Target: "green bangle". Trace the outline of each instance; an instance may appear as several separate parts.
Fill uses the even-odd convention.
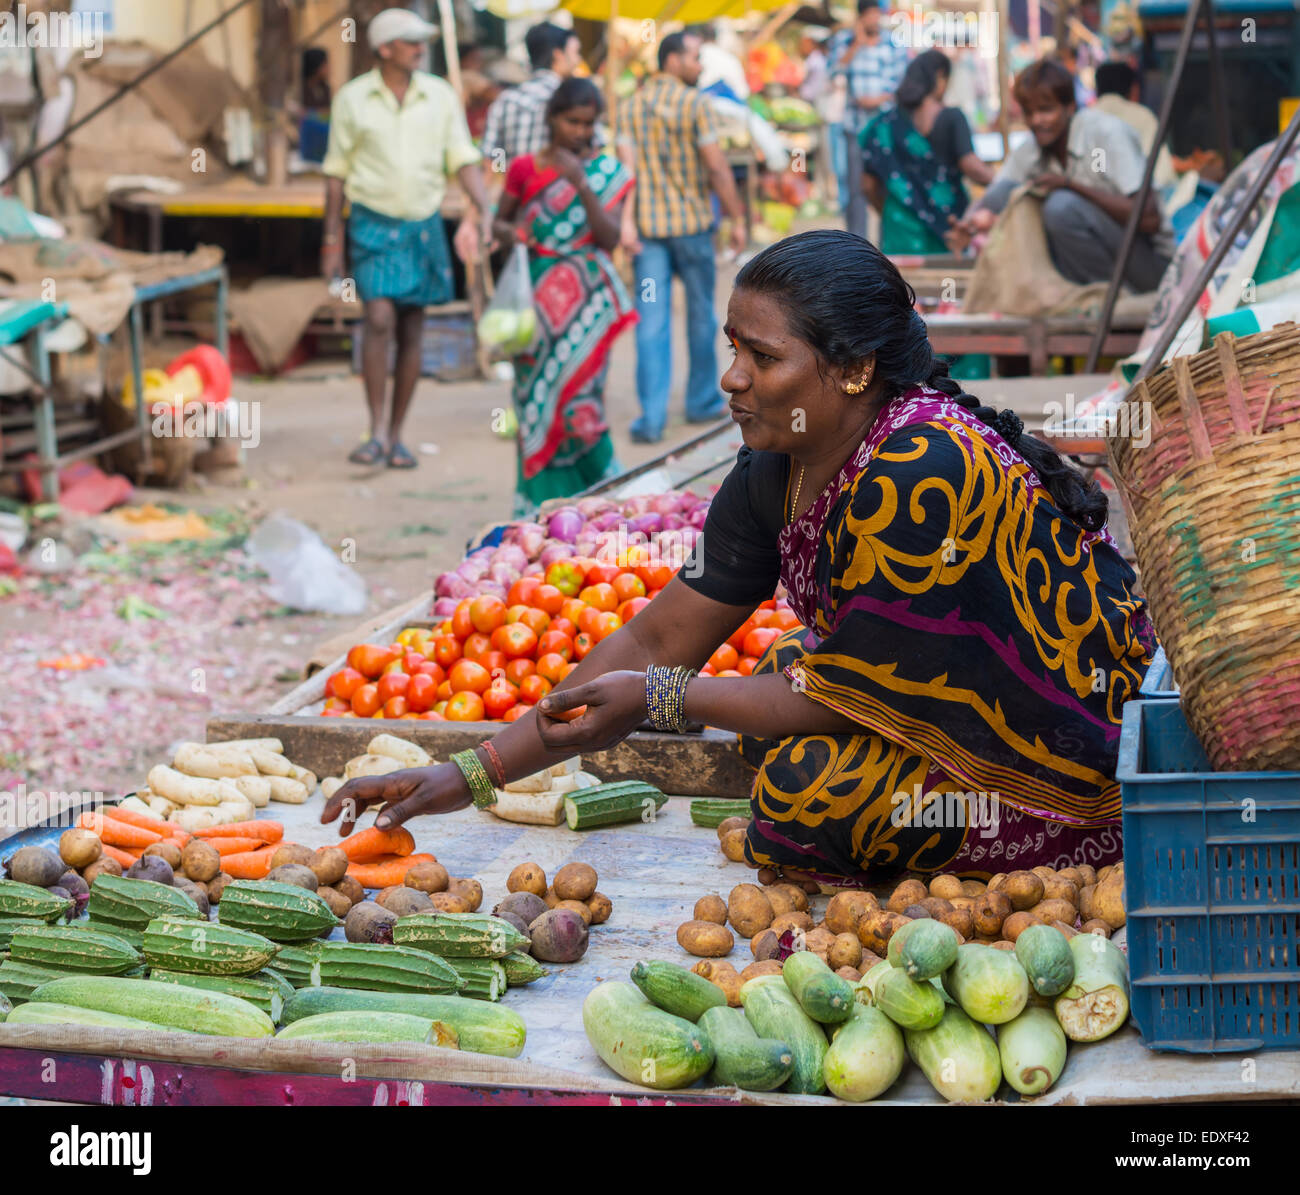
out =
[[[483,809],[496,804],[497,800],[495,788],[486,770],[474,750],[470,749],[452,755],[449,760],[458,767],[467,781],[475,808]]]

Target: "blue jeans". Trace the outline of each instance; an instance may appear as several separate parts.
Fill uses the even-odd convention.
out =
[[[667,420],[672,372],[671,296],[673,275],[680,277],[685,287],[689,366],[685,403],[688,420],[705,420],[724,415],[727,408],[719,387],[716,353],[715,265],[712,231],[686,236],[643,240],[642,252],[635,257],[636,303],[640,321],[636,326],[637,362],[636,382],[641,414],[630,430],[653,441],[662,437]]]
[[[836,190],[841,211],[848,208],[848,156],[843,123],[837,122],[827,124],[825,142],[829,155],[829,167],[836,181]]]

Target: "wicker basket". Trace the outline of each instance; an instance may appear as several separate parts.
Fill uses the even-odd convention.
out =
[[[1109,442],[1113,469],[1128,506],[1133,540],[1153,618],[1180,687],[1186,716],[1216,770],[1300,770],[1300,327],[1286,324],[1240,339],[1221,333],[1208,350],[1178,359],[1128,392]]]

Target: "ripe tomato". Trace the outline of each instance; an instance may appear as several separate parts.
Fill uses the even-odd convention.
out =
[[[416,675],[427,675],[433,679],[435,686],[445,680],[446,676],[446,672],[439,664],[432,660],[426,660],[416,671]]]
[[[382,704],[378,694],[377,684],[369,683],[357,688],[351,697],[351,708],[360,718],[372,717],[380,708]]]
[[[492,678],[488,669],[481,664],[470,660],[462,660],[453,665],[448,678],[453,695],[465,691],[481,694],[489,687]]]
[[[618,600],[615,590],[611,584],[604,582],[588,586],[580,591],[579,598],[590,606],[602,612],[612,612],[617,608]]]
[[[445,711],[447,703],[447,699],[444,698],[437,702],[430,712],[436,714],[441,717],[445,718]]]
[[[536,675],[545,679],[553,685],[563,678],[568,662],[568,657],[558,653],[549,653],[539,657],[536,664]]]
[[[739,652],[743,650],[745,637],[753,630],[758,628],[751,615],[729,638],[725,641]]]
[[[509,661],[503,652],[493,649],[483,655],[479,661],[493,676],[499,674],[504,675],[504,671]]]
[[[783,632],[801,625],[799,618],[793,611],[787,608],[775,610],[775,617],[770,625]]]
[[[647,599],[652,600],[661,592],[662,589],[656,588],[654,589],[649,589],[646,595]]]
[[[320,716],[331,717],[355,716],[349,709],[345,710],[334,708],[323,708]]]
[[[600,617],[601,611],[592,606],[586,606],[580,614],[577,621],[580,632],[591,633],[596,618]]]
[[[388,665],[398,658],[398,653],[386,647],[370,644],[363,644],[352,647],[347,656],[347,664],[371,681],[377,679]]]
[[[407,672],[404,660],[398,659],[393,661],[384,668],[381,673],[381,677],[395,673],[404,674]]]
[[[337,697],[330,696],[325,699],[324,705],[322,713],[335,712],[342,712],[343,710],[350,709],[350,701]]]
[[[503,624],[492,632],[491,641],[493,649],[501,652],[509,659],[531,657],[538,646],[538,636],[531,628],[521,622]]]
[[[436,634],[453,634],[451,618],[443,619],[438,625],[436,629]]]
[[[440,702],[444,702],[453,695],[450,680],[445,680],[438,685],[436,695]]]
[[[415,716],[422,720],[441,721],[445,720],[443,714],[430,709]]]
[[[491,594],[482,594],[471,600],[470,618],[475,630],[488,635],[506,621],[507,606],[503,600]]]
[[[779,637],[780,631],[773,627],[762,627],[752,630],[746,637],[743,644],[744,655],[756,657],[761,657],[773,641]]]
[[[411,649],[406,652],[402,660],[403,670],[409,674],[414,674],[421,664],[425,663],[426,657],[421,651]]]
[[[525,715],[532,707],[529,703],[519,702],[504,714],[502,718],[503,722],[512,722]]]
[[[717,673],[727,669],[732,669],[736,667],[739,657],[738,651],[729,644],[723,643],[710,657],[708,662]]]
[[[777,607],[777,603],[775,598],[760,603],[758,609],[774,611]]]
[[[523,614],[529,607],[522,604],[514,604],[508,606],[505,621],[507,624],[520,621]]]
[[[327,680],[325,689],[327,696],[349,701],[354,692],[366,682],[366,678],[356,669],[352,667],[346,667],[334,673]]]
[[[470,614],[471,599],[466,598],[459,602],[453,614],[451,621],[451,630],[459,639],[463,640],[473,633],[475,629]]]
[[[381,677],[377,684],[377,690],[381,704],[386,705],[392,697],[404,696],[412,678],[404,673],[390,673]]]
[[[619,604],[616,612],[622,621],[626,623],[649,604],[649,599],[642,597],[633,597]]]
[[[572,638],[568,635],[552,630],[548,630],[539,639],[537,645],[537,658],[554,653],[562,655],[566,661],[572,658],[573,646]]]
[[[541,583],[533,590],[530,604],[534,607],[542,610],[549,615],[553,616],[559,613],[567,597],[555,585]]]
[[[486,634],[474,632],[465,641],[462,649],[464,658],[473,661],[481,661],[482,657],[492,650],[490,637]]]
[[[536,670],[536,664],[532,659],[526,658],[512,659],[505,667],[505,678],[517,687],[528,676],[535,674]]]
[[[576,634],[578,629],[575,623],[566,618],[560,617],[552,619],[547,629],[548,632],[556,632],[564,634],[571,639]]]
[[[621,571],[618,565],[600,562],[595,564],[588,569],[586,575],[586,582],[588,586],[604,583],[612,583]]]
[[[577,661],[582,660],[595,644],[595,640],[592,634],[584,631],[579,633],[574,642],[574,656]]]
[[[757,663],[757,659],[751,656],[746,655],[740,657],[736,667],[740,674],[746,676],[751,675]]]
[[[776,617],[775,611],[760,607],[750,616],[750,620],[756,628],[765,628],[773,625]]]
[[[488,717],[492,719],[500,718],[517,702],[520,690],[503,679],[495,682],[481,695],[485,711]]]
[[[636,597],[644,597],[647,591],[645,583],[634,572],[620,572],[611,582],[620,603]]]
[[[445,719],[451,721],[483,721],[485,716],[485,706],[482,698],[478,693],[466,690],[457,693],[447,701],[444,713]]]
[[[634,571],[646,586],[647,590],[656,589],[662,589],[672,578],[675,570],[666,564],[648,564],[637,567]]]
[[[700,676],[711,677],[716,676],[716,672],[712,667],[712,666],[706,663],[704,667],[700,669],[699,674]]]
[[[542,583],[541,578],[536,576],[521,577],[512,584],[507,595],[507,603],[512,606],[517,604],[532,605],[537,590]]]
[[[623,622],[615,612],[603,612],[597,616],[592,631],[592,635],[596,642],[603,640],[622,628]]]
[[[625,561],[625,571],[634,571],[641,567],[649,564],[652,558],[649,548],[644,544],[635,544],[628,547],[623,557]]]
[[[450,668],[463,654],[461,641],[454,634],[438,635],[434,642],[434,650],[433,657],[436,663],[445,670]]]
[[[525,610],[523,615],[517,620],[530,628],[539,637],[548,627],[551,621],[550,616],[544,611],[530,607]]]
[[[728,669],[717,672],[717,677],[739,677],[742,675],[738,670],[732,669]]]
[[[435,702],[438,683],[432,676],[420,673],[411,678],[406,690],[405,696],[410,710],[420,713],[430,710]]]
[[[534,674],[525,678],[519,687],[519,698],[530,703],[535,703],[552,690],[553,682],[538,674]]]
[[[385,702],[383,708],[384,716],[388,718],[398,718],[405,715],[410,711],[406,697],[398,695],[392,697]]]
[[[552,585],[567,597],[574,597],[581,588],[585,579],[585,569],[574,559],[563,559],[554,562],[547,570],[545,578],[547,584]]]

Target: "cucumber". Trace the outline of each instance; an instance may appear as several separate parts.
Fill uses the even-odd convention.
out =
[[[1057,1081],[1065,1065],[1067,1052],[1066,1037],[1052,1010],[1033,1006],[1026,1008],[1014,1019],[999,1030],[998,1045],[1003,1074],[1010,1085],[1021,1094],[1034,1095],[1043,1093]]]
[[[875,994],[880,980],[887,970],[893,969],[887,960],[882,960],[871,966],[858,982],[856,996],[858,1002],[868,1005],[875,1004]]]
[[[1109,1036],[1121,1027],[1129,1012],[1130,989],[1126,957],[1114,944],[1102,936],[1090,933],[1077,935],[1069,944],[1074,963],[1074,975],[1070,986],[1055,1000],[1055,1014],[1067,1037],[1075,1041],[1097,1041]]]
[[[1039,996],[1054,997],[1067,989],[1074,977],[1074,961],[1068,940],[1060,931],[1049,925],[1030,925],[1017,937],[1014,954],[1024,968],[1035,991]]]
[[[432,1019],[407,1013],[389,1012],[381,1014],[362,1011],[339,1011],[305,1017],[281,1029],[276,1035],[278,1039],[373,1043],[408,1042],[440,1045],[456,1049],[455,1035]]]
[[[459,914],[435,912],[410,914],[399,919],[392,927],[394,944],[428,951],[439,956],[451,958],[500,958],[512,952],[529,948],[529,939],[508,922],[490,915],[474,913]]]
[[[573,792],[564,797],[565,818],[570,830],[585,830],[607,825],[641,821],[652,821],[668,799],[660,789],[641,781],[624,781],[604,784]]]
[[[977,1021],[989,1025],[1005,1024],[1017,1016],[1027,1003],[1029,992],[1028,975],[1011,951],[996,950],[980,944],[968,943],[959,947],[956,960],[945,974],[944,981],[947,990],[965,1012]]]
[[[281,1018],[283,1025],[324,1013],[347,1011],[367,1012],[375,1014],[406,1013],[444,1022],[457,1033],[461,1050],[510,1058],[518,1057],[523,1051],[526,1039],[526,1026],[519,1014],[502,1006],[459,996],[380,992],[328,987],[311,987],[298,990],[285,1003]]]
[[[726,996],[719,987],[698,975],[674,963],[662,961],[639,961],[631,968],[631,979],[646,997],[663,1010],[693,1022],[698,1022],[707,1009],[727,1005]]]
[[[944,923],[930,919],[917,919],[904,926],[890,938],[887,960],[915,980],[926,980],[942,974],[955,962],[959,943],[956,932]]]
[[[453,962],[423,950],[386,944],[326,942],[319,945],[314,952],[317,960],[311,972],[312,985],[341,986],[380,991],[404,991],[434,994],[455,991],[465,986]],[[469,967],[474,960],[462,959],[454,962]]]
[[[662,1091],[686,1087],[705,1075],[714,1063],[715,1053],[706,1033],[693,1023],[654,1007],[633,984],[607,981],[592,989],[584,1001],[582,1011],[584,1031],[604,1063],[625,1079]]]
[[[175,1028],[129,1016],[58,1003],[33,1001],[19,1005],[5,1020],[5,1024],[73,1024],[84,1026],[141,1030],[153,1032],[178,1032]]]
[[[91,1010],[116,1013],[174,1028],[209,1035],[247,1037],[270,1037],[275,1030],[270,1018],[247,1001],[228,995],[142,979],[77,975],[58,978],[42,985],[32,993],[32,1001],[68,1004]]]
[[[794,1065],[794,1057],[790,1046],[784,1041],[759,1038],[741,1010],[728,1007],[724,1003],[705,1009],[699,1019],[700,1027],[707,1033],[715,1054],[713,1077],[717,1083],[749,1091],[771,1091],[780,1087],[791,1075]]]
[[[714,798],[691,800],[690,809],[691,822],[697,826],[716,829],[724,821],[731,817],[753,818],[753,808],[750,800]]]
[[[786,984],[782,976],[768,975],[752,978],[741,987],[740,996],[746,1017],[760,1037],[786,1041],[794,1053],[794,1067],[787,1086],[788,1091],[799,1094],[821,1094],[825,1089],[823,1064],[828,1045],[825,1034],[820,1025],[806,1013]]]
[[[837,1030],[824,1059],[823,1068],[826,1087],[838,1098],[853,1102],[870,1100],[885,1092],[899,1077],[906,1059],[903,1033],[897,1025],[879,1009],[859,1004],[850,1020]]]
[[[998,1048],[990,1034],[957,1006],[948,1005],[938,1026],[924,1030],[904,1030],[904,1039],[908,1053],[937,1092],[950,1101],[984,1101],[994,1098],[1003,1077]]]
[[[782,978],[805,1012],[816,1021],[827,1024],[839,1024],[849,1019],[855,1003],[855,994],[851,985],[832,971],[817,955],[809,951],[799,951],[787,957],[782,968]]]
[[[319,959],[319,947],[322,943],[311,945],[282,945],[272,961],[270,968],[281,975],[295,988],[304,988],[312,984],[312,973]]]
[[[901,969],[891,966],[879,977],[874,993],[874,1005],[892,1021],[904,1029],[927,1029],[936,1026],[942,1018],[945,1005],[942,997],[932,984],[926,980],[918,981],[911,978]]]
[[[342,924],[319,895],[298,886],[271,881],[233,881],[223,889],[219,906],[219,920],[228,926],[252,931],[276,942],[302,943]]]
[[[279,1022],[285,1000],[293,994],[293,989],[283,977],[269,975],[265,972],[242,976],[204,975],[151,968],[149,978],[158,982],[172,983],[202,990],[220,992],[245,1000],[267,1014],[273,1022]]]

